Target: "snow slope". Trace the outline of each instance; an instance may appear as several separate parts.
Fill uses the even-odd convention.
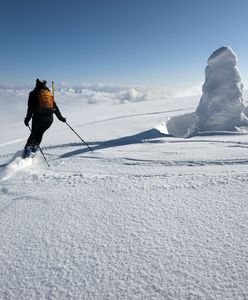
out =
[[[45,134],[42,147],[52,167],[48,168],[39,153],[32,165],[10,172],[8,168],[14,154],[24,146],[28,132],[21,121],[0,127],[0,177],[8,171],[9,178],[0,182],[0,299],[247,299],[248,258],[248,185],[247,160],[248,142],[247,133],[210,133],[188,139],[176,138],[163,134],[155,128],[171,116],[194,112],[200,97],[190,97],[115,105],[106,103],[95,105],[84,104],[67,114],[66,104],[61,105],[63,114],[68,117],[68,121],[94,150],[91,154],[66,125],[56,120],[50,130]]]

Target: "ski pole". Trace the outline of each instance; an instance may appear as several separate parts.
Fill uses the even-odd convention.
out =
[[[67,125],[79,138],[89,149],[90,150],[93,152],[93,149],[84,141],[72,127],[66,122],[65,122]]]
[[[50,166],[42,150],[40,146],[38,144],[38,149],[39,149],[44,159],[48,166],[49,168]],[[29,125],[28,126],[28,127],[31,133],[31,129]]]
[[[93,152],[93,149],[84,141],[72,127],[66,122],[65,122],[67,125],[79,138],[88,148],[90,150]],[[52,90],[53,98],[55,96],[54,93],[54,81],[52,81]]]

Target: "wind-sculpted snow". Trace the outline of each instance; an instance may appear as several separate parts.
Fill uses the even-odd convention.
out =
[[[233,131],[237,130],[237,127],[248,125],[248,120],[244,112],[245,106],[243,96],[243,88],[239,71],[237,67],[237,57],[230,47],[222,47],[217,50],[209,57],[207,66],[205,70],[205,82],[202,89],[203,93],[199,104],[195,112],[196,113],[189,114],[179,117],[171,118],[167,123],[168,132],[175,136],[191,136],[200,132],[211,131]]]
[[[111,161],[110,159],[76,158],[61,164],[53,164],[51,169],[32,170],[15,179],[16,188],[9,182],[3,185],[0,191],[1,198],[0,219],[2,242],[1,253],[0,296],[12,299],[27,298],[43,298],[64,299],[68,298],[107,299],[185,299],[194,297],[198,299],[233,299],[234,295],[241,299],[246,299],[246,279],[247,274],[246,256],[247,234],[246,191],[241,187],[247,184],[248,178],[244,169],[238,173],[227,169],[221,174],[214,174],[216,170],[204,169],[193,173],[178,166],[175,172],[153,162],[148,165],[126,165],[120,160]]]
[[[45,135],[41,145],[51,167],[47,167],[39,151],[32,165],[19,168],[14,154],[23,148],[28,131],[18,123],[9,124],[9,132],[5,135],[5,127],[0,127],[1,140],[0,155],[0,174],[7,172],[9,177],[0,182],[0,299],[100,299],[200,299],[223,299],[228,300],[248,298],[247,286],[248,268],[247,260],[248,228],[248,189],[247,158],[248,142],[246,134],[221,132],[189,139],[171,137],[154,129],[160,122],[174,114],[181,114],[186,111],[191,112],[196,106],[196,98],[185,98],[140,102],[121,105],[88,105],[68,115],[68,121],[93,149],[93,153],[61,122],[55,122]],[[11,166],[16,166],[10,173]]]

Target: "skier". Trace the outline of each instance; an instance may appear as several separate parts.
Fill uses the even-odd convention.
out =
[[[44,132],[50,127],[53,122],[53,112],[61,122],[66,122],[66,118],[62,116],[60,111],[54,100],[54,98],[51,92],[47,86],[46,87],[47,81],[38,79],[36,81],[36,85],[33,91],[30,92],[28,100],[28,107],[26,116],[24,120],[24,124],[29,127],[29,122],[32,117],[32,126],[31,133],[28,139],[24,148],[23,154],[23,158],[32,157],[34,156],[41,142]]]

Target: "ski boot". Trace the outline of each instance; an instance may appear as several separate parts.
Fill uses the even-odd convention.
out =
[[[33,145],[32,148],[31,153],[31,157],[34,158],[39,147],[39,145]]]
[[[23,152],[22,158],[25,158],[23,159],[31,157],[32,149],[32,145],[26,145]]]

